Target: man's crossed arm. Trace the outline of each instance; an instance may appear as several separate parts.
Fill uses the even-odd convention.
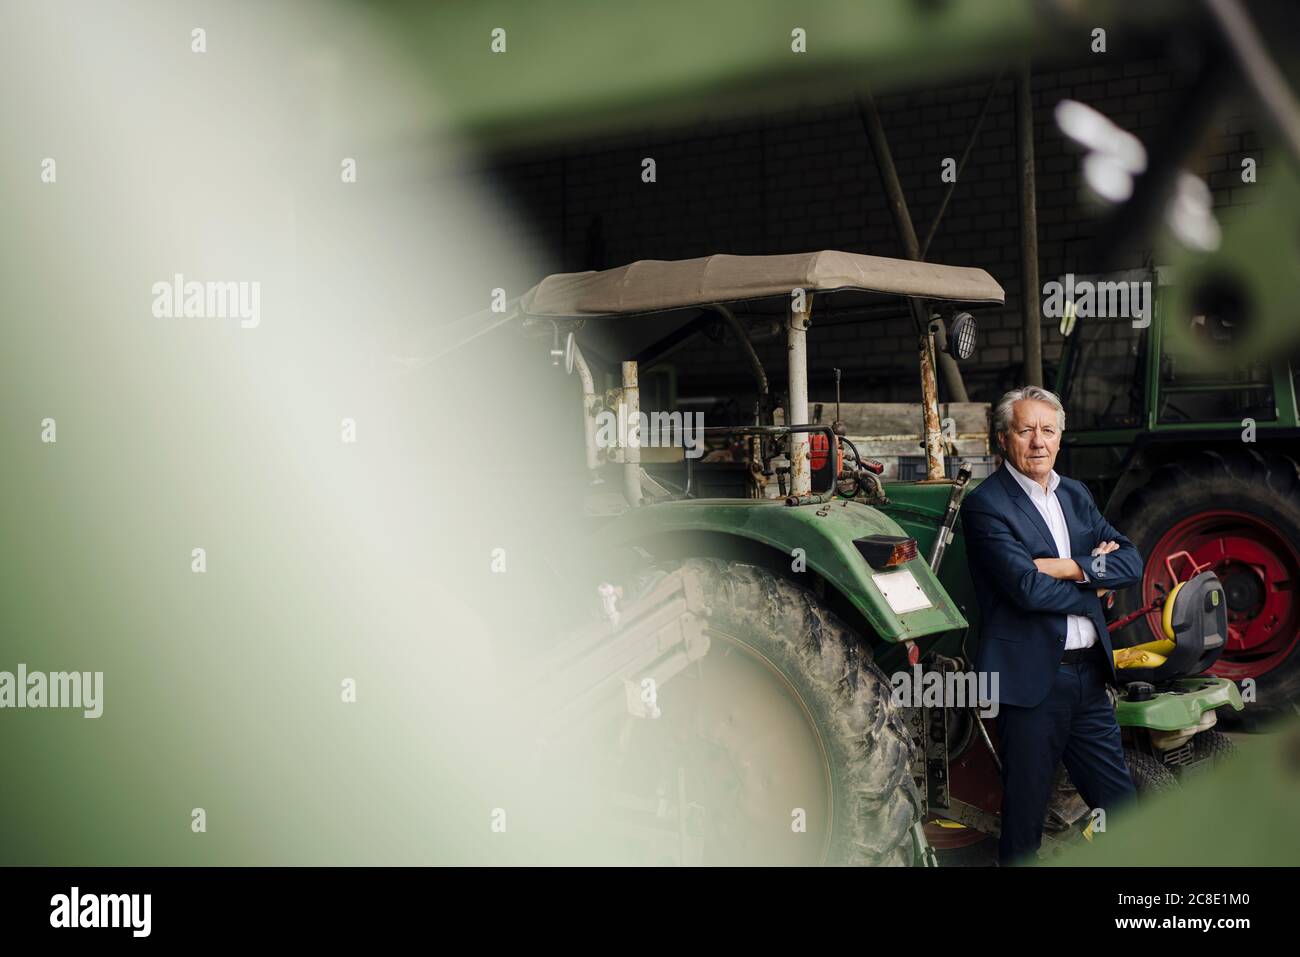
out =
[[[1055,579],[1086,585],[1093,584],[1075,558],[1036,558],[1033,563],[1039,571]],[[1090,552],[1092,556],[1106,555],[1117,550],[1122,546],[1113,541],[1104,541]],[[1095,589],[1098,596],[1102,596],[1111,589],[1103,587]]]
[[[1098,586],[1098,592],[1121,589],[1139,583],[1143,574],[1143,559],[1133,543],[1110,524],[1098,510],[1089,492],[1084,488],[1086,500],[1084,520],[1089,526],[1086,540],[1096,543],[1088,556],[1074,556],[1070,559],[1056,561],[1069,561],[1076,565],[1084,577],[1071,579],[1089,587]]]
[[[1090,555],[1067,558],[1033,559],[1027,547],[1012,532],[1010,526],[1001,514],[968,507],[962,517],[968,556],[987,570],[1002,592],[1015,604],[1028,610],[1086,615],[1089,611],[1089,589],[1102,590],[1128,587],[1142,579],[1142,559],[1135,546],[1104,519],[1089,496],[1086,520],[1089,524],[1088,540],[1097,543]]]

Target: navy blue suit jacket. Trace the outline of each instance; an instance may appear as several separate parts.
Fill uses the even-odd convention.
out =
[[[1069,530],[1070,555],[1090,579],[1079,583],[1054,579],[1036,569],[1034,558],[1060,558],[1048,526],[1029,497],[1004,465],[969,493],[961,509],[966,553],[980,609],[980,638],[975,664],[978,672],[998,673],[998,698],[1002,704],[1031,707],[1043,701],[1052,687],[1065,647],[1068,614],[1086,615],[1093,621],[1113,676],[1113,652],[1097,587],[1117,589],[1133,585],[1142,578],[1143,561],[1134,544],[1104,520],[1084,484],[1062,476],[1055,491]],[[1121,546],[1095,564],[1091,550],[1107,539]]]

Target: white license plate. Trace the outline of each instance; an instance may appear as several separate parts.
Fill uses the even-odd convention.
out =
[[[895,571],[872,575],[872,579],[894,613],[899,615],[909,612],[932,607],[932,603],[927,597],[914,576],[907,568]]]

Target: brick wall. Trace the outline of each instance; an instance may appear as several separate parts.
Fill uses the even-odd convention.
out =
[[[609,267],[644,258],[690,258],[714,253],[761,254],[830,248],[902,256],[854,100],[843,101],[671,130],[571,143],[539,154],[500,157],[493,168],[534,247],[551,256],[554,272]],[[1087,257],[1097,221],[1081,203],[1078,151],[1057,132],[1051,111],[1067,96],[1091,104],[1150,147],[1185,83],[1176,67],[1165,59],[1094,58],[1085,64],[1055,70],[1035,69],[1033,89],[1041,283],[1070,271],[1083,275],[1097,270]],[[1007,290],[1005,308],[979,311],[981,349],[963,369],[972,398],[986,401],[1019,380],[1022,342],[1018,193],[1012,80],[999,83],[984,124],[927,258],[936,262],[982,267]],[[947,186],[940,178],[943,157],[959,158],[989,83],[984,80],[880,97],[879,108],[919,238],[924,238]],[[808,343],[814,395],[827,395],[831,366],[844,368],[846,400],[914,400],[918,395],[914,336],[909,318],[837,327],[815,326]],[[1200,146],[1195,171],[1208,178],[1217,206],[1250,202],[1250,188],[1240,182],[1242,156],[1266,163],[1253,116],[1230,110],[1216,119]],[[705,341],[673,357],[682,394],[744,389],[749,378],[731,347]],[[1053,320],[1044,320],[1044,362],[1053,363],[1061,346]],[[773,370],[783,370],[783,344],[778,340],[758,345]],[[657,161],[657,183],[641,182],[641,160],[648,155]],[[1142,266],[1141,251],[1125,266]]]

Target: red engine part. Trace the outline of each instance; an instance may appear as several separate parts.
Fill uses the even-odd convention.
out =
[[[809,441],[810,467],[815,472],[820,471],[826,468],[829,457],[829,439],[825,433],[810,433]],[[837,477],[842,467],[841,452],[836,442],[835,455],[835,473]]]

